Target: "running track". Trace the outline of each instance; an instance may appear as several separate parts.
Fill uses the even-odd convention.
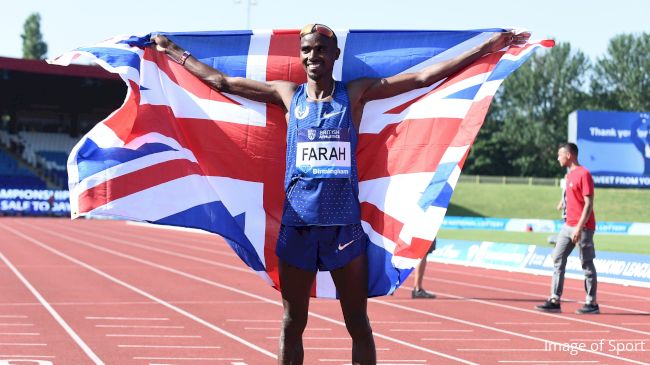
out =
[[[197,233],[148,228],[117,221],[11,218],[2,218],[0,222],[0,365],[99,364],[213,364],[244,365],[275,364],[280,321],[282,312],[279,294],[243,265],[221,238]],[[602,315],[582,316],[574,314],[584,296],[581,281],[567,279],[562,314],[541,313],[531,309],[548,296],[549,277],[430,263],[425,278],[426,287],[439,295],[436,300],[411,300],[409,287],[398,290],[394,296],[369,300],[369,313],[375,334],[379,365],[481,364],[650,364],[650,290],[609,284],[598,284]],[[309,323],[305,333],[306,364],[338,365],[349,364],[350,344],[337,301],[312,300]],[[573,353],[560,345],[569,342],[587,349]],[[617,346],[629,351],[616,351]]]

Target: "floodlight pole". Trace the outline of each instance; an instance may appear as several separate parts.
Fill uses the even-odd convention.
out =
[[[251,5],[252,6],[257,5],[257,0],[234,0],[235,3],[240,3],[245,2],[246,6],[246,29],[250,29]]]

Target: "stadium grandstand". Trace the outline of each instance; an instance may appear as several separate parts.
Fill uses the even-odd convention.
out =
[[[0,57],[0,189],[65,190],[67,186],[66,159],[70,151],[82,135],[117,108],[124,97],[126,90],[124,83],[116,76],[94,66],[76,65],[65,67],[50,65],[41,60],[31,60]],[[0,209],[5,215],[17,212],[11,209]]]
[[[98,67],[79,65],[64,67],[50,65],[43,61],[8,58],[0,58],[0,186],[7,188],[51,188],[58,189],[67,187],[67,177],[65,169],[67,157],[71,149],[83,134],[118,107],[126,91],[124,84],[119,78]]]

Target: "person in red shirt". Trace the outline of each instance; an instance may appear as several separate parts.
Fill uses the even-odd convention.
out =
[[[595,228],[595,217],[593,209],[594,203],[594,186],[593,179],[588,170],[578,163],[578,147],[573,143],[564,143],[559,147],[557,159],[561,166],[569,169],[566,178],[566,214],[565,223],[558,236],[556,245],[552,255],[554,262],[554,271],[552,279],[551,296],[544,304],[535,307],[539,310],[549,312],[561,312],[560,299],[562,295],[567,258],[573,250],[575,246],[579,246],[581,263],[585,276],[586,301],[583,307],[577,310],[577,314],[596,314],[600,313],[596,300],[597,282],[597,275],[595,266],[593,261],[595,257],[595,248],[593,240]]]

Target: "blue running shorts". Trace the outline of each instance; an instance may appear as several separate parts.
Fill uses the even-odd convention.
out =
[[[276,247],[276,254],[281,261],[306,271],[330,271],[341,268],[366,251],[369,240],[360,223],[352,225],[332,226],[289,226],[281,225],[279,236]]]

